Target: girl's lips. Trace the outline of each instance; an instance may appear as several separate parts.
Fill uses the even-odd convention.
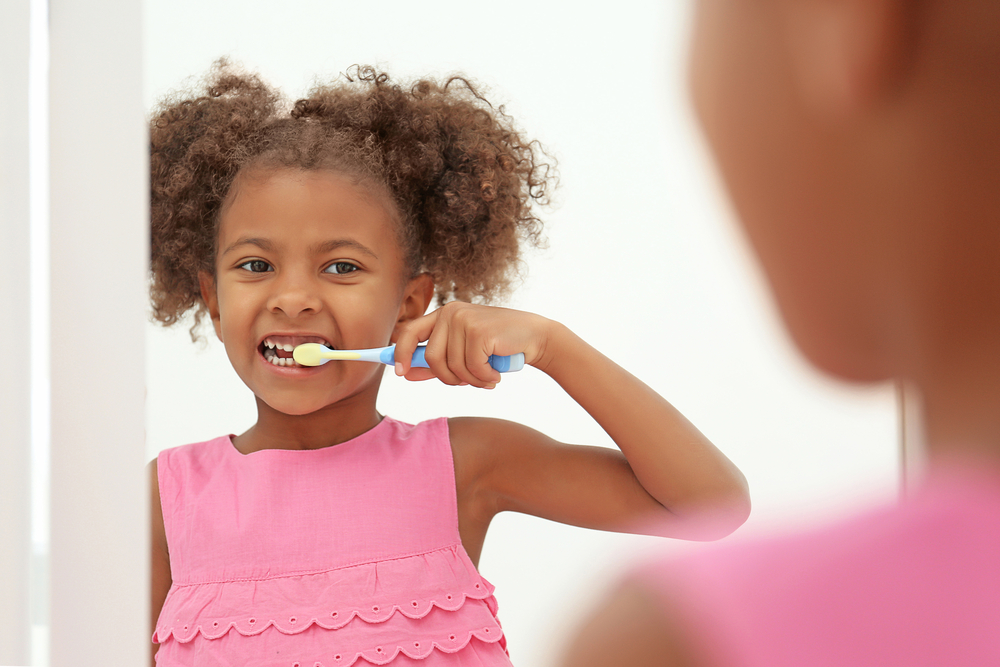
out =
[[[265,366],[271,371],[284,376],[302,376],[318,372],[323,369],[323,365],[311,367],[299,365],[290,358],[285,363],[285,360],[275,363],[262,353],[258,353],[258,361]]]
[[[258,353],[265,363],[277,369],[306,369],[293,360],[293,350],[299,345],[307,343],[317,343],[332,348],[332,344],[323,337],[312,335],[271,334],[265,337],[257,346]]]

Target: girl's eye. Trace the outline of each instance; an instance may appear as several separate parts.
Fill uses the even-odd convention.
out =
[[[343,261],[333,263],[324,270],[325,273],[329,273],[341,275],[350,273],[358,270],[357,266],[349,262]]]
[[[254,259],[241,264],[238,268],[244,269],[252,273],[260,273],[272,271],[274,270],[266,261],[258,259]]]

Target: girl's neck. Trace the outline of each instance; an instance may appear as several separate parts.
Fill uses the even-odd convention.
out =
[[[275,410],[257,397],[258,420],[253,426],[233,440],[236,447],[241,453],[246,454],[265,449],[310,450],[333,446],[352,439],[373,428],[381,421],[382,417],[375,408],[376,393],[363,392],[306,415],[289,415]]]

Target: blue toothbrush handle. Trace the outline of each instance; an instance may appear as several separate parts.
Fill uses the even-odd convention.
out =
[[[491,355],[488,360],[491,367],[501,373],[514,372],[521,370],[524,366],[524,353],[518,353],[510,356]],[[411,362],[411,367],[430,368],[425,359],[425,352],[426,346],[418,346],[413,354]]]

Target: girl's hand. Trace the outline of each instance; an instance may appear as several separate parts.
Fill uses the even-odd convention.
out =
[[[448,385],[470,385],[483,388],[494,388],[501,378],[501,374],[488,365],[489,355],[509,355],[524,352],[526,364],[544,368],[548,341],[556,324],[550,320],[534,314],[508,309],[458,302],[451,302],[437,310],[400,326],[396,333],[396,374],[413,381],[437,378]],[[428,341],[425,358],[430,368],[410,368],[411,357],[418,343]]]

